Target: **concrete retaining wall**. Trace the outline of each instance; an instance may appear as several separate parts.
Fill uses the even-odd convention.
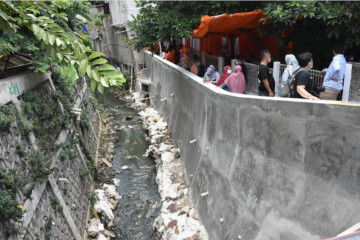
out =
[[[352,75],[350,88],[349,99],[351,101],[360,101],[360,63],[351,63],[352,65]]]
[[[303,100],[265,98],[228,93],[209,84],[203,84],[200,78],[185,70],[155,56],[146,54],[146,77],[151,80],[150,93],[152,105],[166,117],[174,137],[179,145],[193,192],[193,199],[211,239],[255,239],[259,240],[276,239],[292,240],[303,239],[320,239],[333,236],[360,221],[360,169],[359,154],[360,127],[358,123],[360,118],[360,107],[354,106],[336,105],[326,101],[314,102]],[[208,196],[200,197],[203,192],[208,192]],[[197,139],[195,143],[188,142]]]
[[[32,91],[40,93],[44,100],[56,105],[61,103],[53,99],[56,89],[48,75],[35,75],[25,73],[5,79],[0,82],[0,93],[7,92],[7,83],[18,83],[18,94],[9,94],[12,100],[7,105],[13,107],[17,112],[9,129],[0,131],[0,166],[8,170],[17,169],[24,175],[29,177],[25,189],[33,183],[34,187],[29,198],[25,196],[25,190],[17,192],[16,199],[18,203],[24,206],[23,220],[19,223],[20,231],[17,235],[11,236],[7,239],[24,239],[28,240],[39,239],[46,239],[44,235],[48,234],[49,239],[74,239],[79,240],[84,239],[87,221],[89,197],[93,182],[91,174],[80,177],[80,171],[88,170],[84,148],[86,149],[90,158],[96,158],[100,126],[100,118],[95,108],[90,104],[92,95],[84,79],[79,78],[74,86],[71,94],[74,98],[74,108],[88,110],[89,128],[81,127],[80,123],[71,120],[67,129],[52,129],[52,133],[55,140],[51,144],[59,146],[55,152],[46,152],[52,159],[51,166],[54,170],[43,183],[36,182],[30,177],[32,168],[27,158],[32,150],[39,149],[42,139],[32,130],[27,138],[18,122],[25,120],[31,123],[32,119],[22,118],[24,102],[19,94],[30,90],[28,86],[35,87]],[[73,131],[81,143],[74,144],[66,149],[60,145],[70,139]],[[0,221],[0,239],[5,239],[5,232],[9,228],[8,224]],[[69,157],[61,158],[62,153],[71,150],[77,154],[71,160]],[[50,230],[45,227],[47,221],[51,216],[53,224]],[[25,150],[25,156],[21,156],[17,150],[17,144]],[[54,209],[54,199],[58,199],[61,209]],[[0,106],[7,99],[5,95],[0,95]],[[31,84],[22,82],[32,80]]]
[[[0,80],[0,105],[6,104],[7,103],[15,99],[22,94],[27,91],[33,88],[42,82],[48,79],[50,75],[44,74],[38,74],[31,72],[24,72],[26,73],[22,73]]]

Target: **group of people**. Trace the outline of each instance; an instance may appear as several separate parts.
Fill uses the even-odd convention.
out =
[[[313,61],[312,54],[308,52],[300,54],[296,58],[292,53],[285,56],[286,67],[281,77],[281,84],[288,84],[291,89],[290,97],[297,98],[302,98],[312,100],[336,100],[343,87],[343,82],[345,73],[346,61],[344,54],[344,47],[341,45],[336,45],[333,50],[334,57],[329,67],[323,70],[326,74],[322,85],[320,93],[314,91],[313,82],[309,71],[313,66]],[[227,91],[237,93],[243,94],[245,90],[247,82],[247,71],[243,57],[237,55],[237,66],[232,70],[230,65],[226,65],[221,76],[214,65],[210,65],[205,72],[205,66],[199,61],[199,57],[195,54],[192,61],[188,59],[190,55],[188,49],[182,49],[180,52],[180,59],[178,64],[183,64],[183,67],[189,70],[194,74],[203,78],[205,83],[211,83]],[[276,96],[275,81],[268,66],[271,61],[271,53],[267,50],[263,50],[260,54],[260,60],[258,78],[259,82],[258,93],[259,96],[268,96],[272,97]],[[174,45],[169,45],[166,53],[163,57],[171,62],[176,63],[177,56]]]
[[[243,94],[245,90],[246,86],[246,67],[244,63],[244,59],[240,56],[237,57],[237,64],[234,68],[233,72],[230,65],[224,66],[224,70],[221,76],[216,69],[214,65],[210,65],[205,72],[203,71],[204,67],[199,61],[198,55],[194,55],[194,62],[190,69],[191,72],[199,76],[204,78],[204,83],[211,83],[227,91],[237,93]]]
[[[318,93],[314,91],[313,82],[309,71],[313,66],[313,60],[311,52],[300,53],[297,58],[291,54],[285,55],[285,61],[287,65],[286,69],[284,71],[281,79],[283,84],[288,84],[292,90],[290,97],[297,98],[302,98],[312,100],[337,100],[338,95],[343,88],[343,83],[346,65],[346,60],[344,56],[344,47],[341,45],[336,45],[333,50],[334,57],[329,67],[322,71],[326,73],[319,96],[314,96]],[[268,96],[272,97],[275,96],[275,81],[267,65],[271,60],[271,56],[269,51],[263,50],[260,55],[261,59],[258,76],[259,81],[258,96]],[[291,83],[288,80],[293,79]]]

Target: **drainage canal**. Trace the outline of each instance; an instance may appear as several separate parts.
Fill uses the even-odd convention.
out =
[[[158,187],[155,179],[156,175],[156,169],[154,159],[144,155],[149,145],[145,137],[145,132],[142,127],[141,119],[135,111],[127,106],[131,103],[124,100],[120,100],[113,94],[105,94],[99,97],[105,108],[112,114],[116,132],[117,140],[114,144],[114,158],[112,164],[112,170],[116,178],[120,180],[120,184],[117,188],[117,192],[123,197],[118,202],[116,210],[114,211],[115,217],[114,221],[115,225],[116,239],[129,239],[133,240],[142,239],[156,239],[153,228],[154,219],[158,216],[161,206],[160,197],[158,193]]]

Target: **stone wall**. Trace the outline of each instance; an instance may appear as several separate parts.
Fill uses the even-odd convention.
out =
[[[23,176],[28,176],[28,182],[23,189],[17,190],[16,199],[25,208],[22,220],[17,224],[12,226],[2,221],[0,225],[0,239],[75,239],[80,240],[84,237],[88,212],[88,198],[93,182],[91,174],[84,174],[88,169],[87,161],[92,161],[96,158],[99,133],[100,129],[100,118],[92,102],[92,97],[86,82],[81,77],[75,84],[70,95],[75,96],[71,106],[57,99],[59,88],[55,87],[49,75],[32,75],[34,82],[42,82],[30,91],[41,96],[43,101],[55,106],[65,119],[66,108],[70,108],[86,110],[88,115],[88,126],[82,119],[75,121],[76,115],[70,119],[66,126],[58,125],[51,127],[45,138],[34,128],[29,132],[25,131],[24,122],[34,126],[36,120],[25,113],[26,103],[21,95],[12,99],[7,105],[12,107],[14,111],[14,119],[9,129],[0,131],[0,166],[7,170],[18,169]],[[51,162],[50,166],[52,170],[50,175],[43,181],[35,181],[32,176],[34,170],[29,156],[35,149],[50,156]],[[19,234],[6,237],[5,231],[18,227]],[[11,77],[16,80],[26,78],[26,73]],[[33,186],[30,196],[26,196],[25,191]],[[20,154],[18,149],[20,145],[24,152]],[[44,139],[48,141],[44,143]]]
[[[358,160],[359,153],[360,129],[358,124],[360,109],[358,105],[332,104],[328,101],[313,102],[308,100],[271,98],[228,93],[210,84],[202,84],[202,79],[183,69],[156,56],[146,55],[146,77],[151,81],[150,90],[151,103],[160,113],[164,114],[173,136],[180,148],[193,194],[193,200],[211,239],[254,239],[258,240],[283,239],[322,239],[336,235],[359,221],[358,212],[360,208],[360,164]]]

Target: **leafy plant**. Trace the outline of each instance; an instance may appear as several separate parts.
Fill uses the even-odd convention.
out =
[[[11,106],[2,105],[4,106],[0,106],[0,131],[8,130],[10,128],[11,124],[14,119],[13,114],[13,108],[9,107]]]
[[[59,199],[55,197],[56,198],[52,198],[51,200],[51,204],[50,202],[52,208],[55,210],[62,210],[63,208],[63,207],[60,203]]]
[[[46,181],[53,170],[54,169],[50,168],[51,163],[52,159],[48,155],[43,152],[39,150],[34,150],[29,154],[28,159],[29,163],[31,164],[32,170],[31,172],[32,176],[37,182],[42,183]]]
[[[0,188],[6,190],[14,194],[19,190],[23,190],[22,189],[26,184],[28,180],[26,176],[19,170],[17,169],[12,169],[6,170],[5,168],[1,167],[0,168]]]
[[[19,207],[18,209],[19,203],[14,199],[12,191],[7,190],[0,190],[0,222],[6,222],[12,219],[15,221],[17,221],[21,218],[23,213],[21,209]]]
[[[51,240],[51,233],[52,225],[53,225],[52,223],[53,221],[52,217],[49,217],[46,221],[44,226],[45,230],[44,239],[47,240]]]
[[[305,32],[309,29],[314,28],[308,35],[312,42],[324,42],[330,39],[336,39],[340,42],[345,43],[350,46],[354,45],[359,46],[360,44],[360,39],[359,35],[360,31],[358,27],[352,23],[360,21],[360,3],[355,1],[347,1],[343,2],[331,1],[287,1],[282,3],[274,2],[269,2],[263,10],[267,18],[262,21],[268,21],[272,24],[268,25],[274,30],[280,31],[287,30],[295,26],[294,33],[300,31]],[[323,39],[314,41],[313,37],[319,38],[323,36]],[[296,39],[295,35],[292,39]]]
[[[90,126],[90,121],[88,111],[86,108],[83,108],[81,114],[80,118],[81,120],[81,124],[87,128],[91,127]]]
[[[90,172],[93,172],[95,168],[94,163],[90,160],[86,158],[85,161],[86,159],[86,163],[88,168]]]
[[[24,191],[24,195],[28,198],[30,198],[32,192],[35,187],[35,183],[31,183],[29,187],[27,187]]]
[[[245,1],[216,1],[212,2],[192,1],[138,1],[138,7],[141,7],[139,14],[137,14],[129,24],[130,28],[133,33],[128,36],[125,41],[128,45],[134,49],[139,49],[156,45],[157,44],[162,41],[170,41],[173,39],[185,37],[188,38],[193,36],[193,31],[201,22],[201,17],[204,15],[208,15],[212,16],[227,13],[234,13],[254,10],[257,8],[261,8],[267,2]]]
[[[37,71],[42,72],[49,71],[49,65],[75,65],[80,75],[87,75],[91,80],[91,89],[103,93],[105,88],[121,86],[125,81],[122,73],[107,63],[106,56],[100,52],[94,51],[87,46],[89,43],[89,38],[76,32],[79,23],[73,15],[77,14],[75,8],[86,14],[86,10],[91,5],[86,2],[80,2],[60,1],[52,2],[36,1],[18,2],[0,1],[0,26],[6,30],[6,33],[13,34],[19,30],[24,30],[24,34],[28,37],[36,40],[41,50],[45,52],[46,58],[42,53],[41,58],[37,57],[36,63],[41,63],[37,67]],[[8,52],[14,51],[8,46]],[[50,57],[51,61],[47,61],[46,57]]]
[[[82,169],[82,167],[79,171],[79,175],[81,180],[83,180],[85,177],[86,176],[90,173],[90,171],[85,169]]]
[[[66,186],[63,190],[63,193],[66,197],[68,193],[68,188]]]
[[[16,152],[20,157],[24,157],[26,152],[25,151],[24,147],[19,144],[16,144],[15,149],[16,147]]]
[[[68,154],[69,159],[73,160],[74,159],[78,156],[78,155],[77,151],[71,150],[70,151],[69,149]]]
[[[88,197],[88,199],[90,203],[90,212],[91,218],[95,217],[95,213],[93,209],[94,207],[94,203],[95,205],[96,201],[99,201],[99,197],[98,197],[96,192],[91,192]]]

